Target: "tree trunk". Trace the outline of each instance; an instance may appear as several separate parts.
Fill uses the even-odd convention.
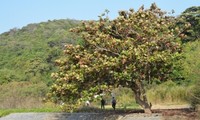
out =
[[[151,104],[149,104],[147,100],[146,95],[143,95],[143,98],[141,94],[137,92],[138,93],[134,92],[135,94],[135,99],[138,104],[143,108],[145,113],[150,114],[152,113],[151,108]]]
[[[151,108],[152,104],[151,106],[151,103],[148,103],[148,102],[145,89],[144,88],[144,87],[141,82],[136,85],[135,83],[134,86],[132,89],[135,95],[135,97],[136,103],[137,103],[143,108],[145,113],[150,114],[152,113]]]

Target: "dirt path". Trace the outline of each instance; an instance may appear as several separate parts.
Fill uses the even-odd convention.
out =
[[[191,106],[187,104],[183,105],[154,105],[153,104],[152,109],[180,109],[187,108],[191,108]]]

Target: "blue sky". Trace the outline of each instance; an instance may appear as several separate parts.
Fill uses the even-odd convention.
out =
[[[20,28],[27,25],[27,24],[34,23],[44,22],[49,20],[60,19],[67,19],[90,20],[94,19],[97,20],[99,15],[104,12],[105,9],[108,9],[110,11],[109,16],[112,19],[117,17],[117,14],[119,10],[129,10],[129,8],[133,8],[136,10],[142,5],[144,5],[146,9],[147,8],[154,2],[156,3],[158,7],[165,11],[171,12],[172,9],[176,10],[175,11],[175,15],[179,15],[182,12],[187,8],[193,6],[200,6],[200,0],[0,0],[0,33],[2,33],[8,31],[13,28]]]

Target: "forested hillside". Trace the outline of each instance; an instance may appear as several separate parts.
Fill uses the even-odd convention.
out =
[[[57,57],[61,55],[62,48],[65,44],[70,43],[78,43],[76,35],[68,32],[69,29],[77,25],[80,21],[72,20],[54,20],[52,21],[44,22],[36,24],[30,24],[20,29],[15,28],[11,30],[0,35],[0,84],[7,83],[13,81],[39,81],[50,82],[50,76],[51,72],[55,69],[54,65],[54,61]]]

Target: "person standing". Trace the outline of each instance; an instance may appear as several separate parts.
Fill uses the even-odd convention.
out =
[[[101,100],[101,109],[105,109],[105,101],[103,97]]]
[[[112,106],[115,111],[116,105],[116,101],[115,97],[112,97]]]

